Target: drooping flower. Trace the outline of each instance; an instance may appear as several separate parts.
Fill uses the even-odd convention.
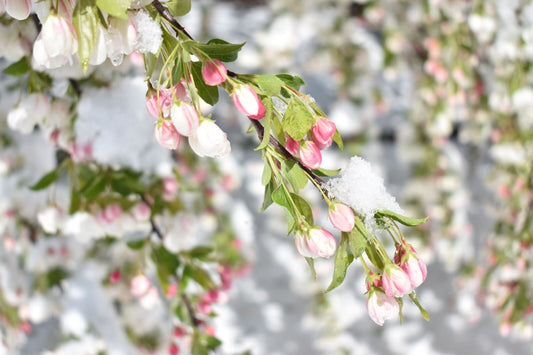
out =
[[[384,291],[387,296],[396,297],[400,297],[404,295],[412,292],[413,288],[411,285],[411,282],[407,274],[400,268],[396,265],[390,262],[384,267],[384,271],[382,277],[382,283]]]
[[[336,126],[334,122],[324,117],[319,117],[316,121],[312,128],[313,137],[312,138],[316,145],[321,149],[329,147],[332,143],[332,138],[336,131]]]
[[[294,155],[297,156],[299,155],[299,151],[300,145],[299,141],[295,140],[289,136],[287,136],[285,146],[288,151]]]
[[[176,149],[180,142],[180,137],[174,126],[170,120],[165,119],[157,122],[155,129],[155,137],[159,144],[165,148],[170,149]]]
[[[413,289],[421,285],[425,281],[427,274],[427,267],[425,263],[421,260],[416,251],[410,244],[404,242],[404,243],[397,245],[397,250],[395,256],[395,261],[400,267],[407,275],[411,283]]]
[[[72,61],[72,55],[76,53],[78,48],[77,34],[70,20],[62,16],[51,14],[46,19],[39,35],[34,44],[33,51],[33,59],[34,65],[38,68],[44,68],[51,69],[60,67]]]
[[[346,232],[350,232],[354,227],[355,221],[355,217],[353,212],[351,208],[344,204],[340,203],[335,203],[330,206],[328,212],[328,216],[330,221],[334,227],[341,231]]]
[[[310,141],[304,141],[301,145],[300,143],[299,156],[301,161],[304,165],[310,169],[318,169],[320,166],[322,161],[322,157],[321,153],[319,149],[314,142]]]
[[[213,122],[206,120],[204,120],[193,134],[189,136],[189,143],[193,151],[199,156],[218,157],[226,157],[231,151],[231,146],[226,134],[220,127]]]
[[[251,86],[247,85],[239,85],[234,88],[232,99],[235,106],[240,112],[253,119],[260,119],[264,117],[265,113],[265,108],[263,103],[258,97],[257,93]]]
[[[313,227],[305,232],[300,231],[295,233],[295,244],[298,252],[305,257],[330,257],[336,252],[336,239],[327,231],[320,227]]]
[[[219,60],[215,59],[213,60],[209,60],[205,62],[202,67],[202,76],[205,83],[210,86],[215,86],[219,85],[227,79],[227,70],[224,64]]]
[[[26,19],[29,15],[31,10],[31,0],[0,0],[0,15],[5,11],[10,16],[18,20]]]
[[[175,127],[178,132],[182,135],[188,137],[195,132],[199,125],[199,115],[197,111],[194,106],[186,102],[178,101],[171,108],[170,116]]]
[[[397,315],[399,311],[399,307],[398,303],[394,297],[389,296],[384,293],[379,289],[373,287],[369,291],[369,295],[366,304],[368,313],[371,319],[378,325],[382,326],[386,320],[390,319]]]

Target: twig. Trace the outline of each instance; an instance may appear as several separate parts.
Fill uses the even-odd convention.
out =
[[[199,327],[202,323],[196,316],[189,299],[188,298],[186,294],[181,294],[181,298],[185,305],[191,321],[192,323],[195,328]]]
[[[150,220],[151,228],[151,232],[155,233],[160,240],[163,240],[164,238],[163,233],[162,233],[160,228],[159,227],[156,223],[153,217],[150,217],[149,222]],[[140,194],[141,200],[149,206],[151,210],[152,205],[144,195],[145,194]]]

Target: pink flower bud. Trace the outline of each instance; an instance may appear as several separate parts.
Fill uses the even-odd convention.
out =
[[[329,147],[332,143],[332,138],[336,131],[336,126],[334,122],[324,117],[319,117],[316,121],[314,125],[312,126],[313,140],[318,147],[322,149]]]
[[[328,216],[330,221],[334,227],[341,231],[345,232],[349,232],[353,229],[355,222],[355,217],[353,212],[351,208],[343,204],[339,203],[334,203],[336,204],[332,204],[328,212]]]
[[[293,139],[289,136],[286,137],[286,142],[285,146],[288,151],[294,155],[297,156],[299,155],[299,151],[300,145],[299,141],[297,141]]]
[[[189,138],[189,143],[193,151],[199,156],[218,157],[226,157],[231,151],[231,147],[230,143],[227,139],[227,134],[223,131],[213,122],[205,120],[200,124],[198,128]]]
[[[301,161],[304,165],[310,169],[318,169],[322,161],[322,157],[319,149],[314,142],[309,141],[305,141],[300,145],[299,156]]]
[[[139,203],[133,207],[132,212],[133,216],[135,220],[141,222],[146,221],[150,218],[151,210],[150,206],[143,202],[141,202]]]
[[[195,132],[199,125],[199,115],[194,106],[186,102],[179,101],[171,107],[170,115],[173,123],[175,127],[179,134],[189,137],[193,132]]]
[[[406,261],[400,265],[401,269],[407,274],[413,289],[419,286],[423,283],[426,278],[427,274],[427,268],[424,262],[413,254],[409,254]]]
[[[147,110],[151,116],[157,119],[158,118],[162,117],[162,113],[160,113],[159,106],[158,97],[157,92],[154,92],[146,96],[146,106]]]
[[[235,106],[240,112],[246,115],[250,118],[255,119],[260,119],[264,117],[265,113],[265,108],[262,102],[258,97],[255,91],[251,86],[247,85],[239,85],[235,87],[232,95],[232,99]]]
[[[305,257],[330,257],[336,252],[336,240],[329,232],[322,228],[318,227],[313,227],[308,230],[307,233],[297,232],[295,235],[295,242],[298,252]]]
[[[213,60],[209,60],[204,63],[202,69],[202,76],[205,83],[210,86],[216,86],[222,83],[222,82],[226,81],[227,77],[227,70],[223,63],[219,60],[215,59]]]
[[[112,284],[116,284],[117,283],[121,280],[121,275],[122,277],[120,270],[116,269],[110,274],[109,279]]]
[[[122,207],[118,204],[114,204],[107,206],[102,212],[101,216],[102,220],[106,223],[111,223],[117,219],[122,213],[123,212]]]
[[[369,296],[367,300],[367,310],[370,317],[375,323],[381,326],[384,324],[385,320],[390,319],[397,315],[399,312],[399,306],[395,298],[387,295],[380,290],[379,289],[371,288],[369,292]]]
[[[396,297],[400,297],[413,291],[413,287],[411,286],[411,282],[407,274],[400,268],[396,265],[389,262],[384,268],[384,272],[382,276],[382,283],[384,291],[387,296]]]
[[[178,183],[175,178],[164,178],[163,181],[163,199],[168,201],[174,199],[174,198],[179,186]]]
[[[37,39],[34,44],[33,51],[33,61],[37,67],[44,67],[49,69],[58,68],[71,61],[71,56],[77,52],[78,47],[77,34],[71,22],[65,17],[52,14],[46,18],[41,31]]]
[[[168,350],[168,354],[171,355],[179,355],[180,351],[180,350],[177,344],[173,343],[169,346]]]
[[[159,144],[163,147],[169,149],[176,149],[180,142],[180,137],[174,126],[170,120],[161,120],[156,123],[155,129],[155,137]]]

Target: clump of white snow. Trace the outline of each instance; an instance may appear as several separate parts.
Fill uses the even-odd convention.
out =
[[[405,213],[398,204],[393,196],[388,193],[385,187],[383,178],[376,174],[369,163],[360,157],[354,155],[349,163],[340,173],[338,177],[329,180],[324,186],[329,192],[331,196],[353,208],[356,213],[364,217],[367,228],[373,229],[374,221],[374,214],[380,210],[389,210],[401,214]]]
[[[162,42],[162,31],[160,25],[156,21],[152,19],[148,12],[142,10],[135,13],[134,20],[137,31],[137,42],[135,48],[138,52],[142,53],[146,53],[150,52],[156,54]]]

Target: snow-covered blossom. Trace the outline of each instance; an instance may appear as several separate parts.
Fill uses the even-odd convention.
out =
[[[401,214],[403,212],[395,200],[386,190],[383,179],[374,172],[370,164],[366,161],[358,156],[353,156],[347,166],[340,172],[339,176],[328,181],[325,185],[326,189],[338,200],[353,208],[357,214],[370,218],[379,210],[390,210]]]
[[[220,127],[213,122],[206,120],[204,120],[193,134],[189,138],[189,143],[193,151],[199,156],[216,157],[218,158],[227,156],[231,151],[231,146],[226,134]]]
[[[33,64],[38,69],[51,69],[58,68],[68,63],[72,63],[72,55],[76,53],[78,49],[78,42],[76,32],[71,22],[68,18],[62,16],[51,14],[47,18],[35,43],[33,49]]]

